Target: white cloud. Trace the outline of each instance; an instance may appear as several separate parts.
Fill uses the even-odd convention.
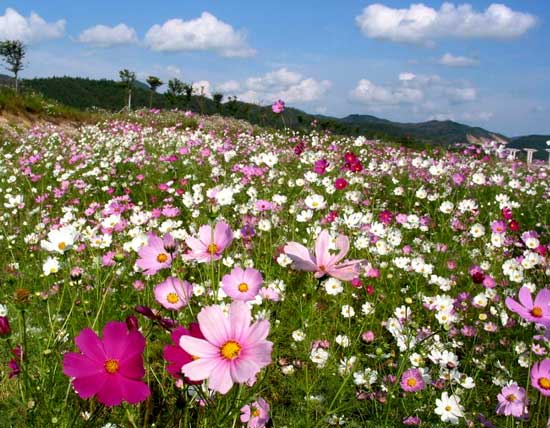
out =
[[[485,111],[481,111],[479,112],[466,112],[461,115],[462,119],[470,121],[481,121],[486,122],[490,120],[494,117],[494,113]]]
[[[365,78],[358,81],[357,85],[349,94],[350,99],[378,111],[404,108],[414,113],[430,113],[432,118],[437,114],[456,108],[460,104],[471,102],[477,99],[477,89],[467,82],[446,80],[437,75],[418,75],[407,72],[398,74],[398,80],[384,84],[376,83]]]
[[[237,92],[240,90],[241,86],[239,82],[235,80],[229,80],[231,81],[224,82],[216,86],[217,90],[222,92],[223,93],[228,93],[228,95],[232,95],[232,94]]]
[[[199,80],[201,81],[194,82],[192,85],[193,89],[193,93],[197,95],[203,95],[206,97],[211,98],[212,96],[211,89],[211,85],[209,81],[205,80]]]
[[[365,37],[399,42],[433,44],[434,39],[449,38],[479,38],[506,39],[519,37],[535,25],[536,17],[530,14],[515,11],[502,4],[492,4],[483,12],[474,11],[470,4],[463,4],[456,6],[452,3],[445,2],[439,10],[420,4],[413,4],[405,9],[390,8],[382,4],[373,4],[366,7],[360,15],[356,17],[356,23]]]
[[[358,83],[355,89],[350,92],[351,98],[367,105],[394,105],[420,102],[424,96],[422,90],[403,86],[395,87],[387,87],[378,85],[366,79],[361,79]]]
[[[147,32],[145,36],[145,43],[152,49],[158,51],[178,51],[211,50],[227,57],[247,57],[255,54],[255,50],[248,46],[245,35],[240,31],[236,31],[232,26],[218,19],[213,15],[204,11],[199,18],[186,21],[179,19],[171,19],[160,25],[154,25]]]
[[[78,40],[79,42],[84,43],[91,44],[97,47],[102,47],[104,48],[116,45],[137,43],[138,39],[135,30],[123,23],[121,23],[113,27],[102,25],[96,25],[85,30],[79,35]]]
[[[327,80],[320,81],[312,78],[305,78],[299,73],[287,70],[286,68],[282,68],[258,77],[254,77],[247,79],[244,85],[244,91],[237,95],[239,99],[249,102],[263,104],[270,103],[278,99],[282,99],[286,102],[308,102],[320,99],[331,86],[331,82]]]
[[[173,77],[174,76],[178,77],[182,75],[182,71],[179,67],[172,65],[168,65],[166,68],[166,72],[171,76]]]
[[[450,67],[469,67],[478,65],[479,61],[475,59],[462,56],[455,56],[449,53],[446,53],[438,60],[438,64],[444,65]]]
[[[25,43],[33,43],[43,40],[60,38],[64,36],[66,20],[60,20],[49,23],[33,11],[28,18],[21,15],[15,10],[11,8],[6,8],[4,15],[0,15],[0,40],[7,39],[19,40]]]

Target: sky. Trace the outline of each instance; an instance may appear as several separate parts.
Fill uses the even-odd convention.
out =
[[[353,0],[301,0],[272,2],[240,0],[165,0],[152,3],[139,0],[98,0],[83,2],[71,0],[0,0],[0,39],[20,39],[28,46],[27,63],[21,77],[77,76],[95,78],[118,79],[118,71],[125,68],[135,71],[140,81],[154,74],[166,82],[173,77],[192,84],[207,95],[216,92],[266,106],[281,98],[289,105],[309,112],[341,117],[351,114],[368,114],[402,122],[449,119],[512,136],[550,133],[550,0],[511,0],[455,2],[381,0],[377,2]]]

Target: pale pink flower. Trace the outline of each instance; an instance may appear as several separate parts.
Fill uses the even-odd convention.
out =
[[[223,221],[217,223],[213,231],[211,225],[204,225],[199,228],[198,238],[192,237],[188,237],[185,241],[190,249],[190,251],[182,256],[185,260],[194,260],[198,262],[209,262],[220,259],[224,249],[230,245],[233,240],[233,233],[229,225]]]
[[[328,231],[323,230],[316,239],[314,255],[304,246],[296,242],[290,242],[285,245],[284,250],[285,254],[293,261],[293,268],[297,270],[301,270],[315,273],[315,278],[321,278],[326,275],[328,275],[344,281],[350,281],[359,276],[359,267],[362,260],[355,260],[349,261],[339,264],[349,251],[349,239],[344,235],[339,235],[336,240],[335,246],[340,251],[336,254],[331,254],[329,249],[330,237]]]
[[[229,274],[223,276],[222,280],[223,290],[228,296],[235,300],[249,301],[254,299],[258,293],[263,281],[261,273],[257,269],[249,268],[243,269],[239,267],[235,267]]]
[[[235,383],[243,384],[258,374],[261,369],[271,363],[272,342],[265,340],[269,332],[270,326],[269,321],[263,320],[251,324],[252,319],[250,309],[247,304],[241,301],[235,301],[230,305],[228,317],[224,313],[222,307],[215,305],[203,308],[197,317],[200,329],[206,340],[188,336],[182,336],[179,343],[182,349],[193,356],[194,361],[184,365],[181,372],[192,381],[208,379],[208,387],[223,394],[227,393]]]

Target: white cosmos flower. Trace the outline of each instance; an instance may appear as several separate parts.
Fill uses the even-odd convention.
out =
[[[438,414],[443,422],[449,422],[454,425],[458,424],[460,418],[464,416],[464,409],[462,405],[460,405],[460,398],[454,394],[449,396],[447,392],[443,392],[441,398],[436,400],[436,404],[435,413]]]

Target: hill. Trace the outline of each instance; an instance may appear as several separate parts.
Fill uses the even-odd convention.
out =
[[[517,137],[512,139],[479,127],[473,127],[452,121],[438,121],[434,120],[418,123],[405,123],[395,122],[370,115],[353,114],[342,118],[309,114],[296,108],[286,108],[284,115],[285,125],[304,130],[310,129],[314,120],[322,129],[345,135],[364,135],[370,138],[395,141],[406,145],[425,144],[441,144],[446,145],[464,142],[470,137],[494,139],[496,137],[512,142],[511,147],[532,147],[542,149],[549,136],[533,136]],[[119,111],[126,106],[126,95],[124,87],[118,82],[106,79],[98,80],[63,76],[59,77],[26,79],[22,81],[22,88],[42,93],[46,98],[57,101],[65,105],[83,110],[98,109],[110,111]],[[283,123],[280,116],[273,113],[270,106],[259,106],[232,98],[218,105],[211,99],[203,96],[179,97],[169,97],[162,93],[154,93],[152,99],[152,107],[167,109],[174,108],[185,109],[208,115],[217,114],[246,120],[253,124],[278,128],[282,127]],[[149,107],[151,99],[151,92],[146,84],[138,81],[133,88],[132,102],[133,108]],[[12,81],[11,77],[0,74],[0,85],[9,85]]]

